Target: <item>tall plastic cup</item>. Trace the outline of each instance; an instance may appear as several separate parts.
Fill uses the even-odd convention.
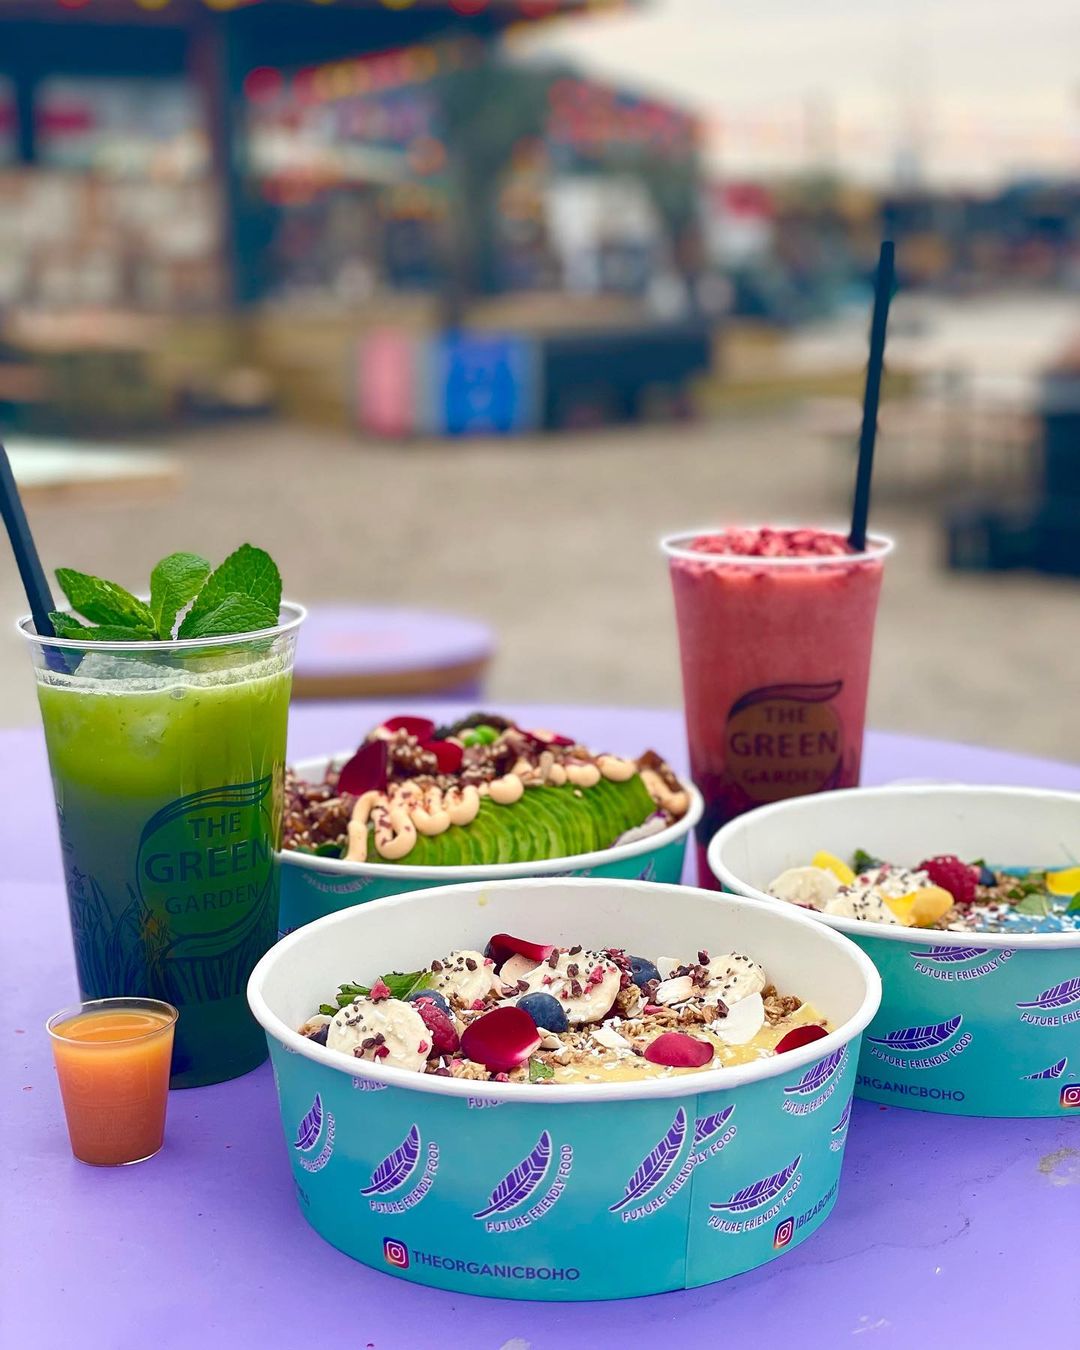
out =
[[[721,528],[668,536],[661,541],[669,562],[675,601],[692,777],[704,795],[706,809],[697,830],[700,885],[715,885],[704,857],[708,841],[725,821],[760,804],[814,792],[858,785],[874,625],[889,538],[872,535],[864,552],[793,556],[754,556],[721,550],[730,531]],[[830,531],[799,531],[800,535],[836,538]]]
[[[18,625],[31,647],[53,783],[79,985],[84,1000],[139,995],[167,1001],[178,1009],[170,1085],[195,1086],[234,1078],[259,1064],[267,1055],[264,1036],[247,1009],[245,987],[252,968],[276,938],[278,879],[274,856],[280,840],[287,719],[296,633],[305,611],[287,603],[275,629],[229,637],[167,642],[104,643],[41,638],[28,617]]]

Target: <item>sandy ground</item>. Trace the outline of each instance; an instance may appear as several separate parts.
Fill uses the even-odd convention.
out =
[[[674,706],[680,695],[672,606],[656,539],[662,532],[719,519],[835,520],[844,514],[848,469],[842,452],[808,435],[805,420],[795,410],[706,424],[637,428],[554,438],[383,446],[360,443],[349,435],[276,424],[220,429],[177,438],[165,445],[183,470],[178,487],[148,498],[97,489],[83,496],[32,500],[29,510],[47,568],[71,564],[139,588],[158,556],[177,548],[197,549],[216,561],[244,538],[266,545],[278,557],[290,593],[310,603],[331,599],[413,603],[476,615],[495,627],[501,644],[490,687],[491,698]],[[1080,719],[1075,715],[1077,583],[1021,575],[957,575],[941,570],[942,533],[935,513],[911,504],[882,506],[874,520],[899,539],[883,593],[871,696],[873,725],[1080,760]],[[0,638],[0,723],[24,724],[36,717],[29,663],[7,628]],[[16,572],[6,552],[0,567],[0,613],[13,616],[23,610]]]

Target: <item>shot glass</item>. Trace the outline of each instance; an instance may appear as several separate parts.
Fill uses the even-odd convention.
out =
[[[175,1006],[148,998],[113,998],[83,1002],[54,1014],[45,1025],[51,1040],[72,1151],[77,1160],[96,1166],[119,1166],[144,1161],[159,1152],[163,1142],[174,1034],[178,1014]]]

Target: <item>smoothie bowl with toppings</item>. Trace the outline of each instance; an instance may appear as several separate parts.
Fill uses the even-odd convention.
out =
[[[287,770],[279,927],[281,935],[342,908],[395,894],[461,881],[552,875],[596,876],[676,883],[681,879],[687,840],[702,812],[701,796],[652,749],[632,758],[594,751],[558,733],[523,728],[496,714],[475,713],[442,727],[421,716],[392,717],[372,730],[355,754],[303,762]]]
[[[878,965],[884,988],[881,1010],[864,1041],[855,1095],[873,1100],[952,1114],[1025,1117],[1067,1115],[1080,1107],[1080,795],[1024,789],[937,786],[864,789],[784,802],[728,824],[711,841],[708,863],[726,890],[802,910],[855,940]]]
[[[302,1213],[322,1237],[364,1263],[422,1284],[496,1296],[564,1300],[626,1297],[709,1283],[763,1264],[811,1234],[826,1217],[836,1196],[861,1033],[876,1011],[881,992],[876,970],[856,946],[799,912],[747,899],[720,906],[703,890],[630,881],[561,878],[466,884],[391,897],[323,918],[282,940],[258,966],[248,987],[252,1011],[267,1032],[290,1160]]]

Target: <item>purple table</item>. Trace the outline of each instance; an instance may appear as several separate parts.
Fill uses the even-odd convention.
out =
[[[36,730],[0,733],[5,776],[0,822],[6,920],[0,981],[4,1100],[1,1129],[6,1173],[0,1217],[0,1345],[39,1350],[190,1350],[192,1346],[296,1350],[314,1343],[351,1350],[572,1350],[647,1343],[760,1343],[830,1350],[865,1332],[874,1346],[1076,1345],[1080,1291],[1070,1260],[1080,1218],[1080,1131],[1068,1120],[968,1121],[856,1103],[838,1205],[822,1231],[779,1262],[720,1285],[617,1304],[542,1304],[493,1301],[426,1290],[365,1269],[320,1241],[296,1208],[268,1065],[231,1084],[172,1094],[166,1151],[137,1168],[97,1171],[71,1161],[42,1021],[76,994],[44,750]],[[874,735],[867,746],[866,781],[928,778],[1080,789],[1080,768],[1019,756],[896,736]],[[685,767],[682,718],[674,712],[546,708],[518,709],[526,724],[557,727],[616,752],[635,753],[649,742]],[[291,754],[300,758],[338,747],[394,708],[303,705],[293,715]]]

